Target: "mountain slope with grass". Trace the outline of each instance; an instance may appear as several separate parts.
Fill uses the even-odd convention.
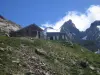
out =
[[[64,42],[42,40],[38,39],[21,37],[20,38],[10,37],[0,36],[0,75],[100,75],[100,55],[96,54],[95,54],[80,46],[76,44],[73,44],[68,42],[64,43]]]

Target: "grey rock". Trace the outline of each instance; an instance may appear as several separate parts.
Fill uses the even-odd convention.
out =
[[[5,51],[5,49],[4,48],[0,48],[0,51]]]
[[[91,70],[95,70],[95,68],[91,65],[89,67]]]
[[[4,20],[1,16],[0,18],[0,32],[9,33],[12,31],[16,31],[22,28],[21,27],[21,26],[9,20],[5,19]],[[8,34],[7,35],[8,37]]]
[[[41,55],[47,56],[47,53],[42,49],[37,49],[36,47],[35,52],[36,54]]]

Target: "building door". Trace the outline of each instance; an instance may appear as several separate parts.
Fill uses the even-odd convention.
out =
[[[50,40],[53,40],[53,37],[50,37]]]

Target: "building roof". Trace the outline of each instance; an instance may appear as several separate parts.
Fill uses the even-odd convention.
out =
[[[44,30],[40,28],[40,27],[35,24],[29,24],[31,25],[27,26],[24,28],[23,29],[27,28],[31,28],[31,29],[35,30],[39,29],[37,30],[42,31]]]
[[[28,29],[35,31],[43,31],[43,29],[42,29],[38,26],[35,24],[31,24],[17,31],[15,32],[17,32]]]

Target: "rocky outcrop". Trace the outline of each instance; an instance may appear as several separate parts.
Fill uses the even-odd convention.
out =
[[[93,27],[97,27],[96,26],[100,25],[100,20],[98,20],[94,21],[92,24],[91,22],[91,27],[89,28]]]
[[[8,33],[12,31],[16,31],[22,28],[21,27],[21,26],[11,21],[6,19],[2,16],[0,14],[0,32],[3,32]]]
[[[99,20],[95,21],[92,23],[91,24],[90,28],[88,28],[85,32],[81,32],[76,28],[74,22],[73,24],[72,20],[70,20],[66,22],[62,25],[60,33],[61,32],[65,32],[70,41],[81,44],[83,46],[89,49],[90,50],[95,51],[99,49],[100,47],[100,21]]]
[[[85,41],[85,44],[87,42],[87,45],[86,45],[88,49],[92,50],[92,51],[95,51],[98,50],[100,48],[100,21],[94,21],[93,23],[92,22],[90,27],[91,27],[86,30],[84,33],[85,33],[84,37],[86,37],[86,39],[85,40],[83,39],[83,41]],[[86,40],[86,41],[85,40]]]
[[[68,38],[73,41],[78,41],[81,36],[80,32],[76,27],[74,23],[73,24],[72,20],[70,20],[66,22],[61,26],[61,31],[59,32],[65,32]]]

